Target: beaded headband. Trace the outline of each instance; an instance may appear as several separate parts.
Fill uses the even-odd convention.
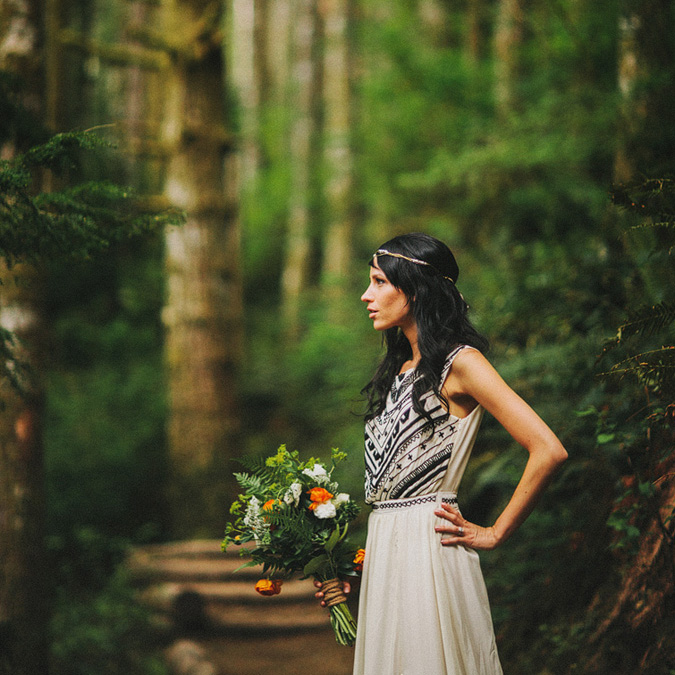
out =
[[[444,275],[433,265],[425,261],[418,259],[406,256],[402,254],[396,253],[391,252],[385,249],[378,249],[374,255],[374,258],[380,255],[393,257],[405,260],[410,262],[414,264],[430,267],[443,276],[443,278],[448,280],[452,283],[454,283],[454,279],[452,277]]]

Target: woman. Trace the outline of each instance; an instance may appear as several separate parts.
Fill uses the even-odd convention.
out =
[[[370,516],[360,597],[354,675],[496,675],[502,673],[496,648],[487,595],[476,550],[490,550],[502,544],[528,516],[547,483],[568,455],[549,427],[502,379],[482,354],[487,344],[467,320],[467,305],[456,287],[459,271],[452,252],[440,241],[423,233],[398,236],[378,248],[370,264],[370,283],[363,297],[375,329],[384,332],[386,355],[364,392],[370,401],[366,419],[366,501],[374,506]],[[529,453],[527,465],[510,501],[491,527],[482,527],[462,517],[456,495],[484,410],[490,412]]]

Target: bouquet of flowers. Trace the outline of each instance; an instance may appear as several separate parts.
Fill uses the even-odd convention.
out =
[[[256,583],[256,590],[263,595],[274,595],[281,592],[282,578],[298,572],[305,578],[312,577],[322,582],[325,601],[330,610],[330,618],[338,643],[345,645],[354,645],[356,626],[337,578],[357,575],[362,568],[363,550],[354,548],[347,539],[348,526],[360,509],[347,494],[339,492],[338,484],[331,479],[335,465],[346,458],[346,454],[332,449],[330,468],[314,458],[301,462],[297,451],[288,451],[283,444],[274,456],[248,463],[249,472],[234,475],[245,492],[233,503],[230,511],[237,518],[228,524],[222,547],[252,543],[242,549],[241,554],[250,556],[251,560],[241,567],[261,565],[267,578]]]

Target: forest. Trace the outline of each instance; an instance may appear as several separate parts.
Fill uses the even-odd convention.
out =
[[[661,0],[2,0],[0,21],[0,675],[161,675],[167,672],[147,635],[151,629],[123,569],[129,547],[150,543],[223,537],[239,458],[273,454],[282,443],[306,456],[329,456],[332,447],[349,453],[340,479],[350,494],[363,496],[363,389],[384,351],[360,299],[368,281],[368,263],[380,243],[401,232],[426,232],[448,243],[461,268],[458,283],[476,326],[490,341],[489,361],[558,434],[570,456],[535,511],[506,545],[481,556],[504,673],[531,675],[672,675],[675,671],[675,71],[675,4]],[[463,512],[476,523],[492,523],[513,491],[527,457],[496,421],[486,415],[460,494]],[[356,536],[365,539],[366,507]]]

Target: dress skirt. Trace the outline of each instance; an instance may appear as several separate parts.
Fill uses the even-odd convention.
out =
[[[462,546],[440,546],[442,535],[434,531],[435,524],[448,524],[433,512],[444,501],[457,504],[453,493],[438,493],[422,496],[376,503],[369,518],[365,560],[360,593],[354,675],[503,675],[496,647],[488,599],[477,552]]]

